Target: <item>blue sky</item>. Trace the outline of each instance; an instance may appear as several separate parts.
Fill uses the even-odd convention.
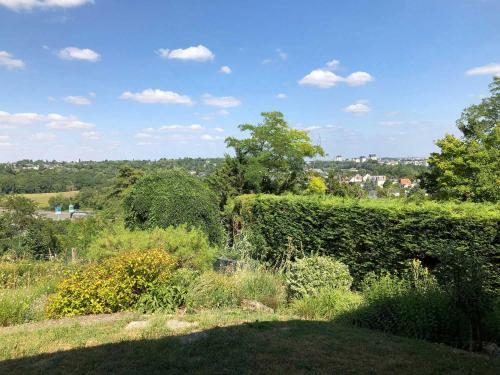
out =
[[[433,141],[448,132],[455,132],[455,122],[464,107],[477,102],[488,93],[487,87],[493,75],[500,74],[500,0],[289,1],[213,1],[51,0],[0,0],[0,162],[25,158],[69,160],[84,159],[155,159],[163,157],[219,157],[225,153],[224,137],[239,134],[237,124],[259,122],[260,112],[278,110],[284,113],[291,126],[310,130],[311,138],[323,146],[330,157],[337,155],[351,156],[375,153],[385,156],[424,156],[435,149]]]

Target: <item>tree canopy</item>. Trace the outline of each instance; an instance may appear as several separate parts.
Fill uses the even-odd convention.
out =
[[[432,153],[429,162],[429,171],[423,175],[423,185],[431,195],[439,199],[449,199],[498,202],[500,198],[500,77],[495,77],[490,86],[490,96],[482,99],[481,103],[473,105],[465,109],[457,123],[457,127],[462,133],[462,137],[458,138],[449,134],[436,142],[441,152]]]

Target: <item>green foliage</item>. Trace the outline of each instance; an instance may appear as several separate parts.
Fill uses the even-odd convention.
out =
[[[112,258],[106,259],[102,263],[92,264],[70,275],[58,285],[56,294],[50,298],[47,310],[49,317],[56,317],[103,313],[108,313],[126,310],[134,306],[142,294],[147,292],[157,285],[164,283],[170,278],[175,267],[175,258],[162,250],[135,250],[128,252],[122,253]]]
[[[42,320],[45,316],[45,305],[47,300],[47,296],[53,291],[55,286],[53,282],[49,281],[50,282],[40,283],[34,286],[15,289],[0,289],[0,326],[5,326],[24,323],[32,321]]]
[[[367,196],[367,192],[358,184],[343,183],[339,181],[337,177],[329,173],[328,182],[328,193],[334,196],[350,198],[362,198]]]
[[[224,273],[209,272],[203,273],[190,290],[187,297],[187,305],[191,308],[215,308],[234,307],[239,306],[243,299],[255,300],[264,304],[272,308],[277,308],[285,302],[286,295],[284,285],[279,276],[271,272],[260,269],[254,270],[240,270],[230,274]]]
[[[309,196],[248,196],[240,196],[236,201],[233,218],[234,231],[242,230],[253,245],[254,257],[270,264],[280,264],[288,257],[299,257],[303,254],[318,253],[331,256],[347,265],[357,285],[370,271],[385,272],[397,272],[403,270],[407,261],[416,258],[421,259],[426,266],[440,270],[449,262],[450,257],[459,260],[464,253],[485,259],[487,275],[486,286],[492,290],[499,290],[500,283],[498,231],[500,212],[497,205],[475,204],[447,204],[431,202],[412,203],[405,200],[355,200]]]
[[[327,190],[327,186],[325,181],[322,177],[318,176],[310,176],[309,181],[306,189],[306,193],[311,194],[325,194]]]
[[[184,224],[178,227],[158,228],[143,231],[139,230],[130,231],[124,228],[122,224],[118,223],[101,232],[89,246],[85,257],[92,260],[97,260],[118,254],[125,251],[136,250],[145,250],[153,248],[162,249],[174,255],[178,261],[182,266],[200,270],[210,269],[217,253],[217,248],[210,245],[206,234],[199,229],[195,228],[188,230]]]
[[[238,294],[238,289],[234,279],[231,275],[213,272],[206,272],[200,276],[187,295],[187,304],[189,308],[215,308],[234,307],[239,305],[240,300]]]
[[[457,126],[463,135],[461,139],[449,134],[435,143],[441,149],[439,153],[432,153],[429,162],[429,172],[423,175],[423,186],[435,197],[441,199],[452,199],[478,201],[487,201],[496,202],[500,201],[500,77],[495,77],[490,87],[491,96],[483,99],[480,104],[470,106],[463,112],[461,117],[457,122]]]
[[[294,298],[310,295],[314,295],[324,288],[337,289],[345,291],[350,289],[353,280],[346,265],[331,258],[332,257],[314,255],[298,259],[292,263],[285,274],[285,280],[290,296]]]
[[[191,228],[197,227],[206,233],[211,243],[221,243],[223,235],[217,203],[217,199],[211,190],[198,178],[192,176],[181,170],[171,170],[161,173],[148,175],[135,184],[124,200],[125,218],[125,225],[131,229],[149,229],[157,227],[165,228],[171,226],[178,226],[184,224]]]
[[[275,193],[279,194],[288,191],[298,191],[306,178],[305,169],[306,165],[305,158],[310,158],[319,155],[324,156],[324,150],[319,146],[313,145],[307,132],[291,128],[285,120],[283,114],[279,112],[262,112],[263,122],[257,125],[247,124],[238,125],[241,131],[250,133],[250,138],[240,139],[228,137],[226,141],[227,146],[234,149],[236,155],[234,159],[226,157],[226,166],[218,172],[219,182],[215,181],[214,186],[224,186],[224,180],[235,182],[231,188],[224,194],[229,196],[242,193],[255,192]]]
[[[307,295],[299,299],[293,300],[291,304],[292,311],[301,317],[308,319],[326,319],[340,321],[345,320],[346,315],[350,314],[361,306],[363,301],[362,297],[359,293],[343,290],[326,288],[320,290],[315,294],[311,295]]]
[[[185,306],[188,293],[197,278],[197,273],[188,269],[182,268],[175,271],[170,279],[166,283],[153,286],[150,290],[142,295],[141,296],[136,304],[136,308],[140,311],[147,313],[159,311],[174,312],[177,308]]]
[[[48,201],[49,207],[52,211],[53,210],[57,207],[61,207],[62,210],[68,210],[70,204],[74,204],[75,208],[79,208],[80,205],[77,199],[66,196],[62,194],[58,194],[50,197]]]
[[[58,261],[37,261],[19,260],[15,262],[0,262],[0,289],[13,289],[25,287],[30,287],[50,280],[54,280],[63,276],[64,271],[72,268],[70,266]]]

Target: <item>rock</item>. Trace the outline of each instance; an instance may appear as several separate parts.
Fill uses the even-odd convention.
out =
[[[253,300],[251,300],[243,299],[241,303],[241,307],[253,310],[267,312],[273,313],[274,311],[273,309],[265,305],[260,302]]]
[[[196,332],[183,336],[180,337],[181,343],[185,344],[189,344],[196,341],[201,340],[199,339],[204,339],[208,337],[208,334],[204,332]]]
[[[499,357],[500,355],[500,349],[497,344],[493,343],[486,343],[483,347],[484,351],[491,357]]]
[[[125,328],[127,330],[143,329],[149,326],[149,322],[147,321],[131,321],[130,324],[129,322]]]
[[[187,322],[174,319],[170,319],[172,320],[168,320],[166,324],[169,329],[174,330],[178,330],[193,327],[197,326],[197,323],[195,322]]]

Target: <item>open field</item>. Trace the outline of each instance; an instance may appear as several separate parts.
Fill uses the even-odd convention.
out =
[[[62,195],[65,197],[70,197],[68,198],[75,197],[78,193],[78,191],[71,191],[67,192],[47,193],[20,194],[23,196],[34,201],[41,208],[46,208],[50,205],[48,203],[50,198],[57,195]]]
[[[210,311],[176,316],[167,314],[141,315],[135,312],[71,318],[0,328],[0,374],[100,374],[115,373],[124,374],[195,373],[212,374],[253,373],[370,374],[496,374],[500,367],[500,361],[441,345],[389,335],[365,329],[346,327],[328,322],[298,320],[288,315],[239,310]],[[126,328],[131,321],[143,321],[134,328]]]

